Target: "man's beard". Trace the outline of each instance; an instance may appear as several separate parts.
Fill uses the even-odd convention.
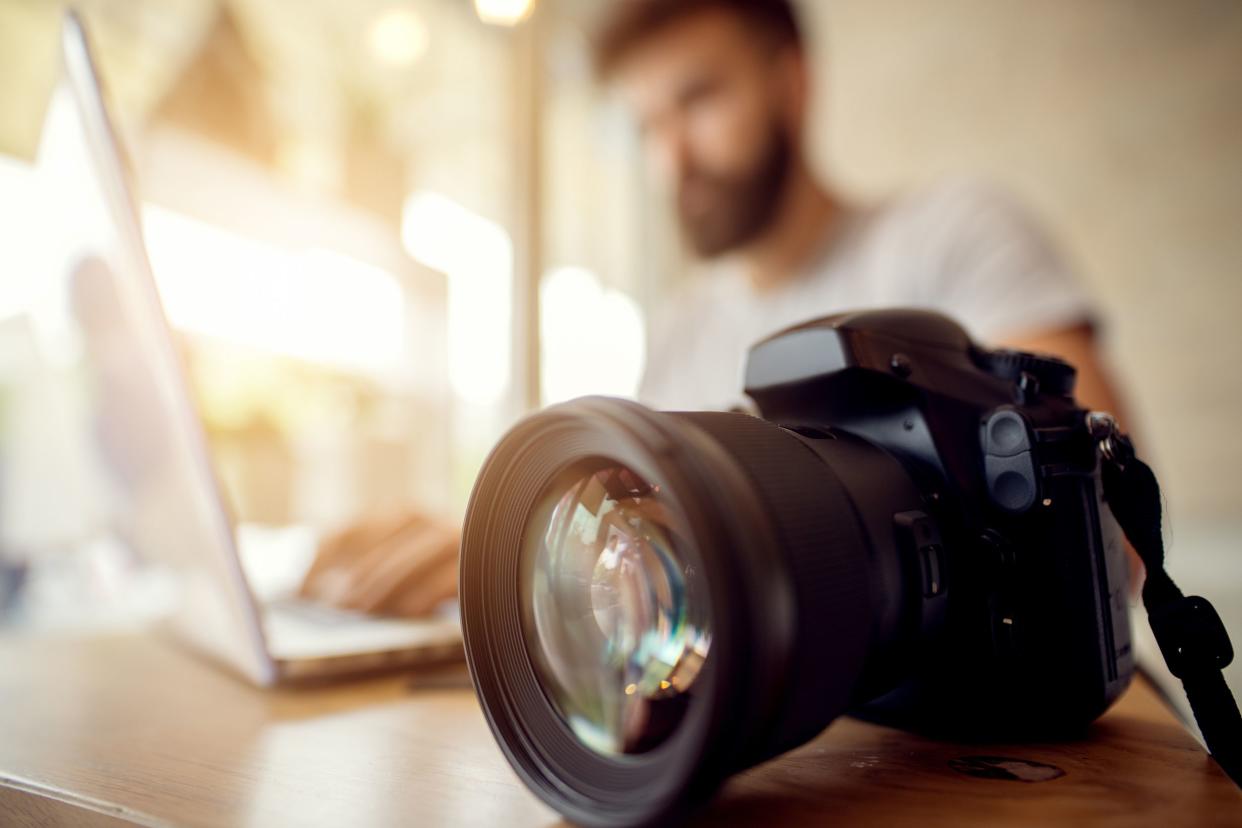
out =
[[[690,246],[701,258],[712,258],[737,249],[756,239],[773,221],[792,166],[793,152],[788,134],[778,123],[774,123],[763,151],[752,168],[739,173],[719,175],[690,167],[678,186],[677,210],[682,229]]]

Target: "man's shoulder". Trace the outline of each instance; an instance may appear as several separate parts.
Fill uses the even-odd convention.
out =
[[[977,178],[954,178],[901,193],[875,206],[866,237],[866,249],[884,251],[886,260],[897,250],[911,277],[925,281],[947,269],[960,268],[964,260],[975,260],[1009,248],[1046,253],[1052,246],[1043,222],[1013,192],[995,183]]]
[[[891,229],[935,229],[948,230],[975,218],[1000,215],[1008,216],[1025,212],[1020,200],[1010,191],[994,182],[975,177],[957,177],[942,180],[899,193],[880,203],[876,210],[877,222]]]

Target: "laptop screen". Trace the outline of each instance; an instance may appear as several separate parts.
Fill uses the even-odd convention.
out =
[[[175,605],[188,635],[251,676],[268,669],[256,612],[237,558],[231,525],[210,463],[205,432],[193,405],[177,343],[167,324],[143,244],[141,226],[124,159],[80,22],[70,13],[63,34],[64,77],[48,106],[36,173],[38,197],[45,207],[40,217],[42,262],[15,276],[7,287],[12,313],[0,326],[27,351],[27,371],[6,411],[14,445],[26,447],[7,456],[5,499],[0,501],[4,541],[34,553],[104,544],[119,551],[112,557],[169,571],[176,586]]]

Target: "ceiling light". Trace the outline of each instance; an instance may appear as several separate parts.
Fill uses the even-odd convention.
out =
[[[511,26],[515,25],[528,17],[534,6],[534,0],[474,0],[475,10],[480,20],[485,23],[498,25]]]
[[[428,45],[429,37],[427,29],[420,17],[411,8],[393,7],[379,14],[371,24],[368,35],[369,46],[374,57],[382,63],[400,67],[409,66],[424,54]]]

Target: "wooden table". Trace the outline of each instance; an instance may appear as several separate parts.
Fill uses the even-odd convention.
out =
[[[98,639],[0,639],[0,825],[87,824],[281,825],[546,826],[559,820],[524,789],[497,749],[469,689],[413,687],[407,675],[314,688],[260,692],[151,635]],[[1242,795],[1178,724],[1146,684],[1138,682],[1080,743],[979,747],[935,742],[852,720],[837,721],[825,734],[803,748],[733,779],[700,820],[702,825],[814,824],[903,826],[1024,825],[1242,825]],[[1040,782],[980,778],[963,773],[979,754],[1013,758],[1021,775],[1063,775]]]

